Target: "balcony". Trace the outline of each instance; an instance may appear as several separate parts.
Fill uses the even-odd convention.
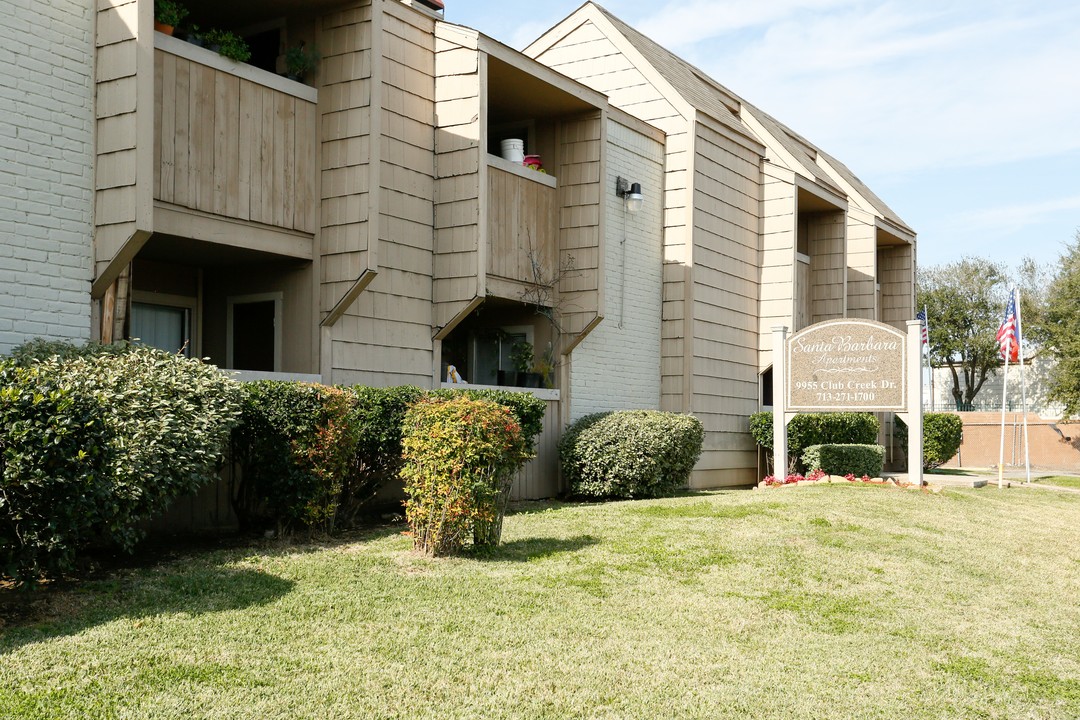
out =
[[[488,239],[487,270],[489,286],[495,294],[515,298],[521,295],[505,283],[520,283],[524,286],[543,280],[542,274],[549,275],[556,266],[558,233],[557,200],[557,183],[555,178],[489,154],[487,158],[488,172]]]
[[[226,60],[214,52],[159,34],[155,34],[154,131],[154,171],[155,231],[310,260],[311,238],[316,229],[315,175],[317,171],[316,90],[254,67]]]

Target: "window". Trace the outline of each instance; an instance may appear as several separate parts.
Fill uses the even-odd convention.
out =
[[[134,340],[143,344],[170,352],[181,352],[188,357],[192,357],[194,349],[194,313],[196,302],[194,298],[136,291],[133,295],[129,336]]]
[[[473,336],[471,366],[475,368],[474,375],[475,379],[470,381],[478,384],[493,385],[515,385],[514,375],[507,375],[507,373],[515,373],[516,369],[512,361],[513,345],[521,343],[532,343],[532,326],[514,326],[501,328],[494,332],[478,334]]]

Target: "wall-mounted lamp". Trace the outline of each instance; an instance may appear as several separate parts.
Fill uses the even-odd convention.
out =
[[[616,195],[624,200],[625,209],[631,213],[635,213],[639,211],[643,204],[643,196],[640,183],[631,183],[626,179],[620,176],[616,182]]]

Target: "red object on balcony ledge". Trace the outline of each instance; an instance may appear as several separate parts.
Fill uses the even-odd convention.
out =
[[[417,0],[422,4],[433,9],[438,10],[444,10],[445,8],[443,0]]]

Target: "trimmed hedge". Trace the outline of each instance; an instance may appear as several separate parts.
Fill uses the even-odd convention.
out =
[[[802,454],[802,462],[808,469],[821,470],[830,475],[844,475],[851,474],[857,477],[866,476],[872,478],[881,477],[884,461],[884,447],[876,444],[818,444],[807,447]]]
[[[356,415],[357,396],[348,390],[315,384],[275,381],[243,383],[243,412],[240,424],[233,433],[234,453],[242,471],[232,490],[234,509],[244,530],[258,524],[274,523],[279,532],[286,532],[299,525],[315,531],[332,532],[338,505],[346,479],[353,470],[361,425]]]
[[[434,556],[454,554],[460,551],[471,534],[476,546],[498,545],[506,505],[515,472],[531,454],[524,441],[520,426],[509,409],[494,402],[459,396],[451,398],[430,397],[414,404],[406,413],[403,437],[404,461],[402,472],[407,497],[406,514],[416,549]]]
[[[348,524],[353,523],[363,504],[373,496],[384,483],[399,476],[402,465],[402,427],[407,409],[426,395],[427,391],[415,386],[400,386],[384,388],[354,386],[349,389],[358,399],[352,416],[357,424],[357,443],[351,470],[344,479],[338,514],[338,518]]]
[[[410,407],[427,398],[444,400],[462,397],[492,401],[507,408],[519,421],[530,457],[537,437],[542,430],[547,403],[528,393],[488,390],[446,390],[428,391],[414,386],[333,388],[276,381],[246,383],[243,420],[234,433],[235,456],[241,467],[241,477],[233,487],[234,508],[244,530],[273,524],[282,532],[301,526],[330,533],[337,524],[352,524],[364,505],[386,481],[399,476],[403,465],[403,422]],[[315,451],[325,469],[319,472],[312,462]],[[337,409],[326,405],[333,398]],[[326,444],[336,436],[333,448]]]
[[[26,580],[41,572],[56,573],[70,568],[76,553],[93,541],[110,542],[129,552],[144,534],[143,523],[162,513],[173,500],[215,479],[230,432],[240,413],[236,385],[212,366],[149,347],[126,344],[80,347],[39,341],[18,347],[3,376],[3,487],[2,522],[16,525],[19,562],[8,558],[4,572]],[[22,531],[34,517],[63,529],[47,541]],[[68,422],[73,412],[83,427],[55,426],[36,413],[49,402],[55,403],[58,423]],[[50,441],[75,454],[64,460],[59,453],[34,451]],[[76,463],[81,454],[94,460],[84,469]],[[74,511],[85,516],[77,521],[69,517]],[[28,389],[27,383],[37,383],[38,390]]]
[[[870,413],[854,412],[830,412],[826,413],[804,413],[795,415],[788,424],[788,439],[789,469],[794,465],[797,469],[804,470],[808,469],[800,463],[803,453],[810,445],[829,444],[875,444],[881,426],[876,416]],[[765,448],[770,458],[773,446],[773,415],[771,411],[763,411],[750,415],[750,432],[759,446]],[[781,470],[774,470],[777,475],[783,474]]]
[[[928,470],[939,467],[953,458],[959,450],[963,437],[963,421],[960,416],[952,413],[924,413],[923,418],[923,469]],[[906,451],[908,435],[908,427],[900,418],[896,418],[896,439]]]
[[[693,416],[646,410],[592,413],[579,419],[567,429],[559,443],[559,452],[563,472],[573,494],[595,498],[617,497],[624,498],[658,497],[670,495],[678,488],[685,486],[701,452],[704,434],[700,421]]]
[[[68,570],[74,565],[76,554],[107,523],[112,491],[110,460],[111,434],[98,398],[75,390],[51,368],[22,368],[6,363],[0,365],[0,575],[25,580]]]

